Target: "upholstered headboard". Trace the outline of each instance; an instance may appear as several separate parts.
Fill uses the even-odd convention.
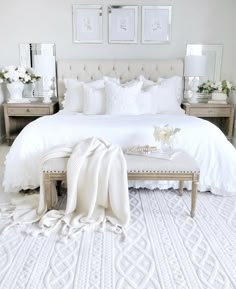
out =
[[[179,76],[183,76],[183,59],[163,59],[159,60],[153,59],[119,59],[115,60],[105,59],[100,59],[90,60],[84,59],[82,60],[58,60],[57,63],[58,89],[58,94],[60,103],[64,96],[65,88],[64,84],[63,79],[68,78],[74,78],[83,81],[89,81],[99,79],[105,76],[115,77],[120,78],[122,82],[128,81],[142,75],[147,78],[156,81],[160,77],[168,78],[175,75]]]

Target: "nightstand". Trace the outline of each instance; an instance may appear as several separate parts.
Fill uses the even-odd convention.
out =
[[[34,102],[28,103],[3,103],[4,111],[5,124],[6,134],[6,140],[9,145],[11,144],[22,129],[29,123],[39,117],[46,115],[50,115],[56,113],[59,109],[58,100],[51,103]]]
[[[234,118],[234,105],[228,104],[218,104],[198,103],[194,104],[190,103],[183,103],[182,105],[186,113],[186,114],[206,119],[218,126],[224,133],[227,137],[229,141],[232,141],[233,128]]]

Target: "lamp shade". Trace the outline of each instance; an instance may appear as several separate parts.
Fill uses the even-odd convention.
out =
[[[189,55],[185,57],[184,74],[184,76],[191,77],[196,77],[205,76],[206,72],[206,56],[204,55]]]

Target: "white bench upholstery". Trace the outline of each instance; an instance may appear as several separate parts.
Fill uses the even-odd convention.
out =
[[[192,193],[191,214],[192,218],[195,214],[195,211],[197,194],[197,190],[199,178],[200,171],[198,166],[193,158],[184,152],[180,152],[171,160],[167,160],[154,158],[143,156],[125,155],[127,162],[128,179],[133,180],[176,180],[180,181],[180,192],[182,195],[183,189],[183,181],[192,181]],[[56,158],[49,160],[43,164],[43,172],[44,186],[46,194],[47,204],[49,210],[52,206],[52,181],[66,181],[66,170],[68,158]]]

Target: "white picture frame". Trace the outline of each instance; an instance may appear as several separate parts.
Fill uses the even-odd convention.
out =
[[[73,5],[73,42],[76,43],[102,43],[103,39],[103,35],[102,31],[103,29],[102,18],[103,10],[101,5]]]
[[[111,6],[108,6],[108,42],[111,43],[137,43],[138,41],[138,6],[134,5],[116,6]]]
[[[187,47],[186,51],[186,55],[206,55],[206,76],[202,77],[200,77],[200,82],[203,82],[209,80],[215,82],[220,81],[221,77],[221,65],[222,61],[223,45],[221,44],[188,44]]]
[[[171,39],[171,26],[172,10],[172,6],[167,5],[169,6],[142,6],[142,43],[145,44],[163,44],[170,43]]]

